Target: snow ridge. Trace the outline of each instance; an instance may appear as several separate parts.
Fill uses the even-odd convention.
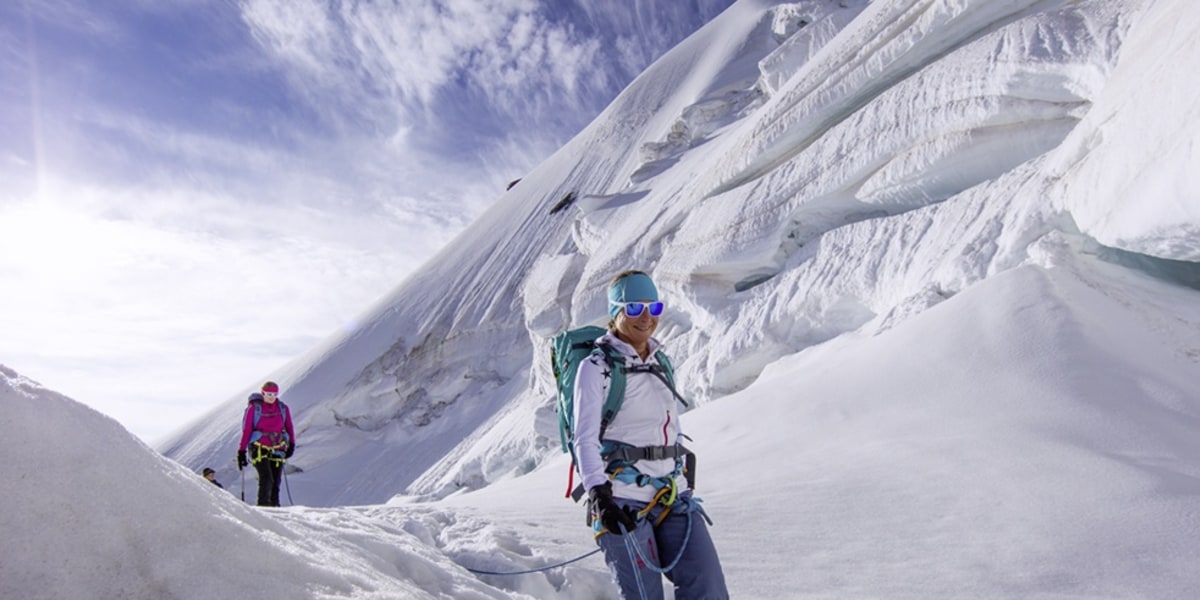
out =
[[[495,208],[361,319],[363,329],[332,341],[281,372],[299,410],[305,452],[294,462],[319,504],[379,502],[398,492],[436,498],[530,472],[556,456],[551,377],[546,364],[547,338],[564,327],[605,322],[601,288],[614,272],[634,265],[650,269],[673,308],[659,327],[678,368],[684,393],[699,407],[748,387],[773,360],[853,333],[880,334],[997,274],[1035,262],[1031,248],[1055,235],[1081,236],[1075,247],[1087,247],[1088,224],[1074,221],[1073,209],[1122,204],[1111,194],[1081,198],[1075,176],[1102,147],[1095,107],[1117,106],[1109,95],[1129,91],[1121,84],[1123,47],[1145,12],[1143,3],[1117,2],[847,1],[739,2],[645,71],[591,126],[500,198]],[[1132,236],[1158,235],[1181,250],[1159,258],[1186,260],[1193,237],[1181,224],[1154,234],[1161,222],[1151,219]],[[192,444],[168,453],[189,464],[219,454],[216,435],[197,452]],[[1147,57],[1178,48],[1178,41],[1156,46],[1146,39]]]

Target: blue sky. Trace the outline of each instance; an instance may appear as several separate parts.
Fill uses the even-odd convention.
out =
[[[353,317],[398,283],[500,196],[509,182],[538,164],[594,118],[621,89],[657,57],[732,3],[728,0],[539,2],[531,0],[421,1],[390,3],[260,1],[90,2],[79,0],[27,0],[0,5],[0,331],[0,362],[99,409],[151,442],[244,388],[339,328],[354,326]]]

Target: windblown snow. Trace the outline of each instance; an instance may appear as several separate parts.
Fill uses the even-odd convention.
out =
[[[700,459],[697,481],[733,596],[747,598],[860,598],[1191,597],[1200,582],[1200,272],[1200,86],[1191,71],[1200,61],[1200,7],[1184,0],[806,0],[741,0],[647,69],[587,129],[497,199],[494,207],[412,277],[364,313],[359,330],[337,335],[274,373],[295,416],[300,446],[287,471],[293,507],[260,510],[241,504],[234,454],[244,393],[179,432],[158,455],[107,418],[5,369],[1,371],[0,597],[228,598],[266,589],[288,598],[614,598],[616,593],[598,556],[528,576],[473,575],[462,567],[514,572],[563,562],[593,549],[580,507],[562,498],[569,463],[560,452],[546,340],[564,328],[604,322],[603,287],[616,271],[638,267],[653,273],[668,306],[659,330],[694,408],[683,419]],[[211,465],[230,491],[220,491],[193,473]]]

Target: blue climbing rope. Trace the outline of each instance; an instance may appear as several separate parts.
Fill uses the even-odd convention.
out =
[[[660,574],[665,574],[674,569],[682,557],[689,541],[692,530],[692,513],[688,511],[687,516],[688,520],[684,538],[678,554],[669,566],[662,568],[655,567],[651,561],[644,556],[635,541],[635,536],[625,528],[623,524],[619,526],[631,562],[641,598],[646,599],[645,585],[638,567],[638,558],[649,569]],[[602,548],[597,548],[589,552],[571,559],[542,567],[518,571],[506,572],[493,571],[463,567],[469,572],[481,575],[511,576],[541,572],[560,567],[576,562],[600,552]]]
[[[644,582],[640,572],[638,557],[642,556],[639,549],[638,551],[634,535],[626,530],[623,524],[619,524],[630,561],[635,580],[641,600],[647,600],[647,595]],[[643,563],[649,568],[652,568],[649,562],[643,559]]]
[[[286,473],[286,463],[281,469],[281,474],[284,482],[290,506],[294,506],[295,505],[290,492],[290,483],[289,485]]]
[[[498,575],[502,576],[526,574],[539,572],[567,565],[591,556],[602,550],[598,548],[589,552],[574,558],[558,563],[542,567],[520,571],[510,572],[500,572],[464,567],[468,572],[485,575]]]
[[[682,557],[689,541],[692,530],[692,513],[688,511],[687,516],[688,520],[684,538],[677,556],[667,567],[661,568],[655,567],[651,561],[644,555],[637,544],[632,544],[629,540],[632,536],[626,534],[626,543],[636,554],[646,566],[649,569],[660,574],[666,574],[675,568]],[[638,574],[637,563],[631,554],[631,560],[634,560],[634,571]],[[619,526],[624,532],[624,525]],[[638,577],[640,583],[640,573]]]

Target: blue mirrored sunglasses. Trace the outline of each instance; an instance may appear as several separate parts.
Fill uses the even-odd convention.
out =
[[[650,316],[657,317],[663,313],[664,307],[664,303],[660,301],[650,302],[620,302],[610,301],[610,304],[617,306],[622,306],[625,312],[628,317],[638,317],[645,311],[649,312]]]

